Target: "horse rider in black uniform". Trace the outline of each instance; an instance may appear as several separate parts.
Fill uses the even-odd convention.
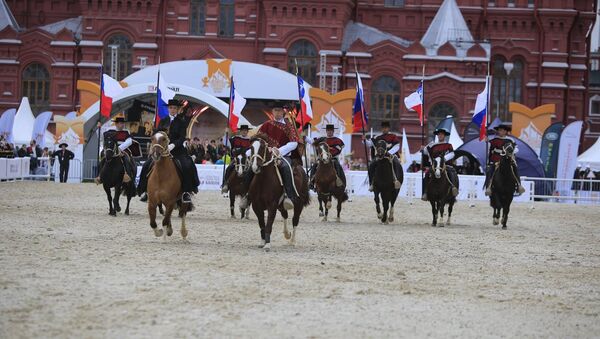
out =
[[[390,125],[389,121],[382,121],[381,126],[382,134],[376,137],[372,140],[363,138],[363,142],[369,147],[372,148],[372,154],[375,154],[375,148],[378,142],[382,140],[386,142],[387,153],[390,158],[393,165],[394,185],[396,189],[400,188],[401,184],[397,178],[400,177],[402,169],[401,164],[397,156],[397,154],[400,149],[400,138],[395,134],[390,132]],[[369,165],[368,172],[370,186],[369,187],[369,192],[373,191],[374,174],[376,173],[377,163],[376,161],[372,161]]]
[[[53,159],[58,158],[59,164],[59,168],[60,172],[59,179],[61,183],[66,183],[68,178],[69,166],[70,160],[74,158],[74,153],[66,149],[69,145],[66,143],[59,144],[60,150],[55,151],[52,155]]]
[[[496,132],[496,136],[489,140],[488,168],[487,168],[485,184],[485,195],[487,196],[491,195],[491,184],[497,165],[501,159],[501,153],[504,152],[504,148],[508,145],[512,145],[513,149],[513,155],[519,151],[517,145],[514,139],[509,135],[511,131],[512,127],[510,123],[502,123],[495,127]],[[520,178],[516,161],[513,156],[512,163],[513,172],[517,180],[517,185],[514,190],[520,194],[525,193],[525,190],[521,184]]]
[[[113,120],[116,129],[110,129],[103,134],[104,138],[110,137],[114,138],[117,143],[119,151],[118,155],[122,157],[125,174],[123,179],[124,183],[134,179],[134,173],[135,164],[131,152],[127,149],[133,144],[133,140],[129,131],[125,127],[125,118],[121,115],[117,115]],[[102,184],[101,178],[105,165],[105,158],[103,157],[100,162],[98,175],[95,179],[96,184]]]
[[[433,162],[433,158],[442,157],[446,160],[446,169],[452,188],[452,193],[455,198],[458,194],[458,176],[456,171],[452,164],[454,157],[454,150],[452,144],[446,141],[446,138],[450,136],[450,130],[446,127],[439,127],[435,129],[434,134],[438,139],[437,143],[435,140],[429,143],[422,151],[423,159],[425,164],[424,164],[423,168],[429,167]],[[427,186],[430,182],[426,179],[423,183],[423,191],[422,200],[427,202]],[[426,173],[426,178],[433,173]]]
[[[326,137],[316,138],[312,142],[310,139],[306,139],[307,144],[317,145],[322,142],[326,142],[329,147],[330,152],[332,157],[332,161],[337,175],[336,180],[336,186],[341,187],[346,185],[346,177],[343,169],[341,165],[338,157],[345,145],[343,141],[339,137],[334,136],[335,126],[332,124],[327,124],[325,130],[326,128]],[[314,180],[317,168],[318,162],[314,162],[311,166],[310,171],[310,175],[309,188],[314,190]]]
[[[153,131],[152,135],[160,131],[164,132],[168,134],[169,127],[174,118],[177,116],[182,105],[178,100],[171,99],[168,103],[168,108],[169,114],[168,118],[161,119],[157,127]],[[140,180],[137,189],[138,195],[142,195],[140,201],[146,202],[148,198],[146,193],[147,189],[147,181],[150,170],[153,162],[150,156],[144,163],[142,167],[140,175]]]
[[[250,149],[251,145],[250,138],[248,137],[249,125],[240,125],[239,130],[239,135],[234,136],[229,139],[231,147],[230,155],[231,159],[230,164],[226,167],[225,175],[223,180],[222,193],[225,193],[229,191],[228,185],[227,183],[230,176],[235,167],[235,162],[234,160],[237,155],[244,154]]]

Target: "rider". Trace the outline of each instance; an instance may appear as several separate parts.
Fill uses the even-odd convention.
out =
[[[258,132],[266,135],[268,139],[267,142],[269,147],[276,156],[281,156],[283,161],[278,162],[278,167],[282,177],[284,189],[284,194],[283,207],[287,210],[294,209],[293,201],[296,201],[299,197],[296,193],[293,177],[292,166],[302,162],[300,154],[297,150],[298,144],[298,135],[294,123],[289,120],[284,118],[285,113],[283,103],[279,101],[275,101],[272,105],[273,120],[266,121],[260,128]],[[240,207],[245,208],[247,200],[243,198]],[[253,172],[249,171],[248,181],[253,178]]]
[[[168,133],[170,124],[173,121],[180,111],[182,105],[180,101],[174,99],[168,100],[168,108],[169,114],[168,118],[161,119],[156,129],[154,129],[153,134],[162,131]],[[138,195],[143,195],[139,201],[146,202],[148,198],[146,193],[148,176],[153,163],[151,157],[149,157],[144,163],[141,170],[140,176],[140,180],[138,186]]]
[[[501,153],[504,152],[504,147],[507,145],[512,145],[514,154],[518,153],[518,148],[514,139],[509,135],[512,129],[510,123],[502,123],[495,127],[496,132],[496,136],[489,141],[489,153],[488,158],[489,160],[485,183],[485,195],[491,195],[491,179],[493,176],[497,165],[501,158]],[[525,190],[521,184],[518,168],[513,156],[512,163],[513,171],[517,180],[517,187],[515,187],[516,191],[520,194],[524,193]]]
[[[438,141],[433,141],[423,148],[422,152],[425,162],[429,164],[433,164],[433,159],[439,157],[443,157],[447,163],[446,168],[452,189],[453,196],[458,196],[458,176],[453,166],[451,165],[454,158],[454,150],[452,144],[446,141],[446,137],[449,137],[451,131],[446,127],[439,127],[434,130],[434,135],[437,136]],[[428,181],[424,181],[422,200],[427,202],[427,189]],[[423,168],[428,165],[426,163]]]
[[[230,138],[231,152],[230,151],[232,161],[230,163],[226,169],[224,178],[223,180],[222,193],[225,193],[229,191],[228,182],[229,177],[234,169],[235,163],[233,160],[236,156],[240,154],[245,153],[250,149],[251,144],[250,139],[248,136],[249,126],[247,125],[241,125],[239,128],[239,135],[234,136]]]
[[[334,136],[334,130],[337,128],[332,124],[327,124],[325,130],[326,128],[326,137],[316,138],[312,141],[309,139],[307,139],[307,143],[312,144],[317,144],[325,141],[329,147],[332,158],[333,163],[336,171],[337,176],[336,181],[336,186],[341,187],[346,184],[346,179],[345,174],[341,165],[339,161],[338,156],[341,152],[345,145],[343,141],[339,138]],[[310,171],[310,182],[309,187],[314,190],[314,180],[316,172],[317,166],[317,162],[312,164]]]
[[[394,185],[396,189],[399,189],[401,184],[397,178],[400,176],[400,172],[402,169],[401,164],[397,156],[397,154],[400,149],[400,138],[396,134],[390,133],[390,125],[389,121],[381,121],[381,127],[382,133],[373,140],[363,138],[363,142],[369,147],[374,148],[380,140],[386,141],[387,152],[392,159],[394,179]],[[376,173],[377,161],[372,161],[369,166],[368,170],[369,182],[370,182],[369,191],[373,192],[374,174]]]
[[[134,143],[129,131],[125,127],[125,119],[123,115],[119,114],[112,119],[115,126],[104,133],[105,138],[110,134],[114,134],[115,142],[116,140],[120,153],[124,158],[123,164],[125,169],[125,174],[123,180],[124,182],[128,182],[134,177],[133,170],[135,164],[133,164],[133,159],[128,148]],[[97,185],[102,183],[101,177],[105,166],[105,158],[103,157],[99,165],[99,171],[98,176],[94,179]]]

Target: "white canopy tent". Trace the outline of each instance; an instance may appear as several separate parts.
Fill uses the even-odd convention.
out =
[[[578,156],[577,161],[581,167],[586,167],[588,164],[592,170],[596,171],[600,171],[600,136],[596,141],[590,148],[580,155]]]
[[[23,97],[14,119],[13,129],[12,133],[14,146],[17,147],[23,144],[29,145],[33,137],[34,127],[36,120],[33,114],[27,97]],[[50,145],[54,143],[54,137],[47,129],[45,132],[45,144]]]

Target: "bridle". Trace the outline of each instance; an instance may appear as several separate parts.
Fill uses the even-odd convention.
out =
[[[234,157],[234,167],[235,171],[238,175],[239,176],[246,171],[249,166],[248,160],[245,154],[241,153]]]
[[[113,140],[115,139],[111,139],[104,142],[105,150],[104,152],[105,158],[107,162],[111,162],[113,159],[119,155],[119,149],[117,145],[117,142]],[[109,147],[110,144],[112,144],[112,147]]]
[[[275,161],[278,157],[274,155],[272,150],[270,154],[271,158],[267,160],[268,153],[267,152],[268,149],[266,141],[260,138],[256,138],[252,143],[259,142],[260,146],[257,152],[259,152],[262,147],[263,150],[262,155],[254,152],[254,147],[251,147],[250,165],[254,162],[255,159],[259,159],[262,163],[256,167],[262,168],[269,165]],[[252,170],[256,173],[259,171]]]
[[[432,159],[431,169],[435,177],[438,179],[440,178],[442,173],[445,173],[446,169],[446,165],[445,161],[442,161],[443,157],[437,157],[434,159]]]
[[[381,140],[377,142],[375,149],[375,157],[379,160],[380,160],[386,157],[387,145],[387,143],[383,140]]]
[[[331,161],[332,157],[328,143],[322,142],[316,146],[318,157],[318,161],[325,164],[329,163]]]
[[[171,142],[170,141],[167,134],[163,132],[159,132],[158,132],[152,137],[153,141],[153,143],[151,146],[150,151],[153,161],[157,161],[161,158],[168,157],[172,157],[168,149],[168,147],[163,146],[157,139],[157,135],[160,133],[161,135],[164,139],[163,144],[167,145]],[[159,157],[155,157],[156,152],[157,153],[158,153]],[[159,153],[154,150],[158,149]]]

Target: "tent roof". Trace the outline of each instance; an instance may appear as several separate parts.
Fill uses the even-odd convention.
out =
[[[35,121],[35,118],[33,114],[27,97],[23,97],[20,105],[15,116],[13,128],[13,141],[15,145],[20,145],[24,144],[29,145],[32,137],[33,129]]]
[[[11,26],[15,31],[19,31],[21,29],[20,28],[17,22],[5,0],[0,0],[0,30],[2,30],[7,26]]]
[[[401,46],[406,47],[410,46],[411,42],[390,33],[384,32],[371,26],[361,23],[351,21],[345,26],[341,50],[348,50],[355,41],[359,39],[369,46],[374,45],[382,41],[389,40]]]
[[[578,164],[583,167],[589,164],[593,170],[600,170],[600,136],[594,144],[577,158]]]

